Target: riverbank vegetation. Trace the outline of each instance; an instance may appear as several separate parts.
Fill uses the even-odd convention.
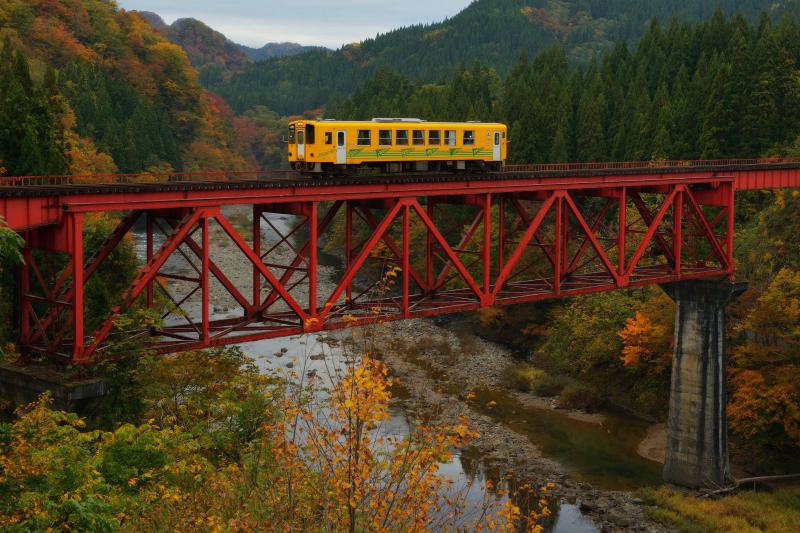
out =
[[[483,531],[508,530],[512,521],[534,531],[539,517],[547,515],[544,486],[533,511],[524,513],[509,499],[497,504],[507,492],[502,486],[488,492],[486,503],[465,517],[466,487],[454,487],[438,472],[438,464],[451,460],[453,448],[464,446],[476,434],[464,422],[433,427],[418,422],[407,437],[390,436],[381,428],[388,415],[391,381],[383,364],[366,356],[352,360],[330,384],[297,375],[289,381],[264,373],[236,348],[138,359],[129,392],[138,396],[137,410],[127,411],[128,424],[117,419],[109,428],[90,428],[77,415],[52,409],[46,394],[36,403],[20,408],[14,421],[0,424],[0,527],[7,531],[66,529],[100,531],[211,530],[384,531],[428,531],[461,526]]]
[[[417,116],[430,119],[499,120],[510,124],[510,160],[516,162],[602,161],[718,158],[800,154],[800,84],[800,25],[790,15],[775,23],[765,15],[754,26],[741,16],[726,17],[718,11],[707,23],[651,25],[634,49],[621,42],[613,51],[581,67],[571,66],[562,48],[552,48],[531,59],[523,57],[504,80],[487,66],[460,67],[445,84],[419,84],[389,69],[379,71],[351,95],[328,106],[331,115],[366,118],[380,109],[384,116]],[[731,429],[749,469],[775,471],[799,467],[797,430],[800,389],[794,331],[800,323],[793,309],[800,265],[795,238],[800,202],[799,194],[780,191],[743,194],[737,200],[737,275],[750,283],[750,291],[729,308]],[[674,305],[660,289],[651,287],[520,306],[514,310],[481,310],[476,324],[483,336],[515,346],[547,375],[521,377],[529,389],[559,396],[573,379],[595,388],[595,395],[570,385],[567,396],[582,404],[593,395],[655,420],[665,418],[671,363]]]
[[[718,533],[754,531],[765,531],[779,533],[790,533],[795,531],[800,520],[800,489],[788,489],[778,490],[773,493],[759,492],[745,492],[716,499],[701,499],[689,494],[667,488],[640,490],[641,496],[649,507],[646,512],[652,518],[686,533]]]

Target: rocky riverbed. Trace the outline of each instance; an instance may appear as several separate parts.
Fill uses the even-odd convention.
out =
[[[245,297],[251,297],[253,282],[253,268],[246,256],[230,239],[220,226],[212,222],[209,227],[210,258]],[[269,263],[276,265],[289,265],[295,258],[295,251],[285,243],[272,249],[281,240],[270,225],[262,222],[262,253],[270,250]],[[212,313],[221,316],[234,315],[243,310],[234,297],[214,276],[210,274],[209,287],[209,301],[213,303]],[[226,206],[223,210],[224,215],[251,246],[251,210],[242,206]],[[183,275],[192,274],[201,262],[186,249],[186,256],[176,252],[168,261],[164,271]],[[319,264],[317,305],[323,305],[327,296],[335,286],[333,279],[333,267]],[[300,282],[306,273],[297,269],[286,284],[292,297],[302,305],[308,301],[307,283]],[[197,287],[197,282],[171,279],[167,282],[168,290],[178,302]],[[273,215],[269,222],[284,235],[289,233],[298,222],[295,217],[288,215]],[[182,306],[192,311],[200,309],[201,293],[197,290],[187,298]],[[261,289],[262,298],[270,294],[273,288],[264,279]],[[273,312],[288,310],[288,306],[279,299],[272,307]],[[279,278],[284,274],[284,269],[272,267],[272,272]]]
[[[516,479],[540,484],[554,482],[553,495],[570,503],[577,503],[584,514],[591,517],[602,531],[637,531],[660,532],[669,530],[645,518],[642,502],[629,492],[602,490],[571,478],[560,463],[548,458],[525,436],[502,424],[471,401],[471,390],[488,387],[505,388],[504,377],[507,366],[513,362],[512,356],[505,348],[462,332],[458,335],[428,320],[418,319],[391,324],[391,333],[383,336],[382,358],[409,394],[408,407],[418,415],[432,422],[451,423],[463,415],[482,435],[471,443],[473,453],[483,458],[485,463],[500,471],[510,471]],[[512,391],[506,391],[523,402],[538,406],[549,405],[548,400]],[[564,412],[569,416],[595,423],[602,423],[599,415],[582,415],[577,412]]]
[[[463,415],[481,435],[470,447],[469,453],[494,471],[511,473],[515,479],[540,485],[551,481],[556,485],[551,494],[564,501],[578,505],[583,513],[591,518],[602,531],[637,531],[660,532],[668,530],[646,519],[640,501],[629,492],[599,489],[570,477],[564,465],[548,457],[525,435],[505,425],[484,405],[479,408],[471,391],[499,388],[519,405],[542,409],[555,409],[554,401],[508,389],[505,378],[506,369],[514,360],[507,349],[462,330],[455,332],[430,320],[416,319],[388,324],[380,335],[384,360],[410,397],[404,403],[414,416],[436,423],[451,424]],[[252,290],[252,266],[218,226],[212,223],[210,238],[213,260],[243,294],[250,295]],[[210,296],[216,316],[236,315],[241,307],[217,279],[210,282]],[[319,306],[334,287],[334,267],[321,265],[319,275]],[[246,239],[249,232],[249,213],[236,207],[226,209],[225,214]],[[566,410],[558,410],[563,416],[582,422],[600,425],[605,421],[603,415]],[[295,252],[287,245],[271,251],[269,263],[290,264]],[[170,290],[184,296],[197,285],[189,281],[169,281]],[[285,234],[297,223],[293,217],[278,217],[270,221]],[[185,259],[179,259],[168,266],[173,272],[185,274],[193,269]],[[304,282],[291,289],[292,296],[301,303],[309,297]],[[262,248],[266,250],[277,240],[268,225],[261,225],[266,234]],[[199,310],[199,291],[187,300],[186,308]],[[289,286],[304,274],[297,271]],[[650,438],[650,448],[658,438],[656,434]],[[267,286],[261,290],[266,294],[271,288]],[[281,271],[273,270],[279,277]]]

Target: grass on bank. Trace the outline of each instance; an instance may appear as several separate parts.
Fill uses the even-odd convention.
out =
[[[730,532],[745,533],[765,532],[774,533],[796,533],[800,528],[800,488],[778,490],[774,493],[758,492],[744,492],[716,499],[701,498],[669,488],[663,487],[656,489],[642,489],[640,495],[650,507],[645,512],[653,520],[687,533],[726,533]]]
[[[563,376],[555,376],[526,362],[516,362],[507,368],[506,377],[513,388],[522,392],[529,393],[542,397],[558,397],[557,403],[560,408],[569,409],[578,409],[590,412],[595,410],[601,406],[603,401],[601,396],[594,387]]]

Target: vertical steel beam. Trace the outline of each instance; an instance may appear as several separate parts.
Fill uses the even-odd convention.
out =
[[[345,266],[345,270],[349,269],[352,259],[353,235],[353,207],[352,202],[348,200],[345,203],[345,239],[346,249]],[[346,300],[351,303],[352,299],[352,282],[347,284],[346,291]]]
[[[19,284],[18,291],[18,299],[20,327],[20,339],[23,346],[30,342],[30,310],[29,306],[30,282],[30,273],[27,261],[23,261],[18,267]],[[23,257],[29,255],[30,251],[27,247],[22,251]]]
[[[435,226],[434,222],[427,215],[416,200],[412,198],[411,203],[414,209],[427,227],[432,233],[437,243],[444,253],[448,260],[447,266],[453,266],[481,302],[485,301],[492,296],[484,293],[477,285],[467,269],[460,260],[452,248],[444,237]],[[480,219],[480,212],[476,218]],[[468,242],[468,239],[462,242]]]
[[[410,261],[409,257],[410,249],[410,208],[408,204],[403,205],[403,213],[402,230],[403,234],[402,255],[402,312],[404,318],[408,318],[410,314],[409,305],[409,279]]]
[[[261,244],[262,239],[261,232],[261,223],[262,209],[260,205],[254,204],[252,212],[252,248],[257,257],[261,257]],[[252,300],[253,308],[257,310],[260,306],[261,296],[261,275],[259,270],[254,264],[252,270]]]
[[[677,189],[673,189],[664,201],[655,216],[653,217],[651,222],[648,222],[649,226],[638,247],[627,266],[626,275],[629,278],[634,272],[647,247],[654,238],[661,223],[667,211],[672,204],[677,193]],[[673,251],[668,247],[664,247],[665,251],[671,255]],[[643,219],[647,219],[642,212]],[[641,202],[640,197],[637,201]],[[639,197],[634,197],[635,200]]]
[[[526,231],[517,245],[514,251],[501,270],[495,283],[492,295],[496,297],[502,287],[516,265],[544,219],[549,211],[560,197],[558,192],[554,192],[541,206],[537,213],[531,221]]]
[[[381,222],[368,239],[362,246],[350,267],[345,272],[339,283],[327,299],[325,306],[321,313],[322,317],[325,317],[336,303],[345,289],[347,285],[351,283],[353,279],[383,235],[395,219],[399,211],[403,206],[403,202],[397,202],[392,208],[388,210]]]
[[[154,216],[152,212],[148,211],[146,213],[146,261],[149,265],[153,258],[154,249],[153,220]],[[147,284],[146,293],[146,306],[149,310],[153,307],[154,289],[152,281]]]
[[[428,294],[432,293],[434,289],[433,269],[434,245],[434,241],[432,232],[428,227],[426,234],[426,285],[425,289]],[[433,222],[435,215],[435,205],[432,197],[427,197],[426,210],[429,219]]]
[[[202,326],[201,330],[202,334],[202,343],[207,346],[209,339],[209,252],[209,218],[206,212],[201,219],[202,243],[202,264],[200,276],[201,286]]]
[[[734,226],[735,204],[735,187],[733,183],[727,184],[728,190],[727,207],[726,205],[727,217],[727,233],[726,238],[728,266],[728,273],[731,278],[734,272]]]
[[[682,259],[683,229],[682,218],[683,220],[683,205],[684,199],[683,192],[679,191],[675,197],[673,208],[673,235],[674,275],[679,278],[681,277]]]
[[[617,246],[618,250],[618,272],[619,276],[624,276],[626,269],[626,260],[627,216],[627,187],[622,187],[620,192],[619,201],[618,226]],[[622,285],[626,284],[627,280],[622,277]]]
[[[567,194],[564,198],[564,207],[565,225],[567,224],[570,211],[585,235],[585,239],[581,249],[589,246],[593,247],[598,257],[610,275],[614,278],[615,282],[619,282],[619,277],[596,236],[595,232],[605,214],[606,207],[610,206],[610,202],[606,205],[599,215],[592,227],[590,227],[578,209],[571,197]],[[569,259],[567,245],[569,240],[565,240],[565,245],[564,254],[567,265]],[[563,270],[563,274],[570,274],[573,270]],[[576,261],[582,253],[580,250],[576,255]],[[566,268],[571,268],[571,265]]]
[[[505,231],[505,197],[501,195],[498,201],[498,249],[497,270],[498,274],[503,268],[504,264]]]
[[[562,249],[563,241],[562,236],[563,214],[563,199],[560,195],[556,201],[555,210],[554,246],[554,270],[553,285],[555,294],[559,296],[561,289],[562,256],[564,251]]]
[[[73,295],[72,304],[73,326],[73,339],[72,362],[82,360],[84,353],[84,281],[83,258],[83,244],[82,231],[84,214],[72,213],[69,218],[71,229],[70,249],[71,253],[71,265],[73,280]]]
[[[483,241],[482,248],[483,270],[483,290],[486,295],[491,293],[490,279],[491,269],[491,194],[486,194],[484,198],[483,207]]]
[[[309,225],[309,261],[308,270],[309,296],[308,313],[310,317],[317,318],[317,287],[318,253],[318,240],[317,211],[318,205],[316,201],[310,203],[310,212],[307,220]]]

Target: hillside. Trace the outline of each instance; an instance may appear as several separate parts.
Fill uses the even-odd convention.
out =
[[[586,62],[594,55],[608,50],[619,40],[634,42],[640,38],[653,18],[667,23],[674,17],[685,21],[708,20],[718,5],[728,15],[738,10],[751,20],[767,9],[775,18],[798,8],[800,1],[748,0],[660,0],[649,2],[640,0],[477,0],[457,15],[440,23],[413,26],[399,29],[332,52],[319,51],[252,64],[242,71],[225,77],[206,80],[211,88],[225,98],[237,113],[261,104],[281,114],[288,115],[319,107],[337,96],[348,95],[383,65],[419,81],[442,81],[461,63],[471,66],[476,63],[490,65],[502,76],[508,74],[522,51],[531,56],[554,44],[563,45],[571,62]]]
[[[238,68],[250,62],[250,57],[239,46],[228,39],[225,35],[212,29],[202,22],[192,18],[184,18],[178,19],[169,25],[156,13],[142,11],[137,14],[149,22],[151,26],[172,42],[179,45],[185,50],[188,57],[193,66],[199,69],[207,65],[216,65],[232,69]]]
[[[255,48],[239,44],[232,41],[223,34],[210,27],[203,22],[193,18],[181,18],[169,25],[156,13],[145,11],[136,12],[171,41],[182,46],[186,51],[193,66],[200,67],[210,64],[220,65],[231,68],[237,68],[251,61],[262,61],[268,59],[284,57],[314,50],[327,50],[323,47],[305,46],[291,42],[270,42],[259,48]]]
[[[264,61],[264,60],[289,56],[311,51],[321,51],[328,50],[323,47],[309,46],[304,46],[296,43],[288,42],[280,43],[268,43],[260,48],[253,48],[242,45],[238,45],[241,50],[254,61]]]
[[[10,117],[0,135],[0,159],[7,172],[13,174],[27,173],[140,171],[152,168],[192,169],[248,166],[246,161],[233,146],[233,131],[224,115],[226,106],[203,89],[183,50],[168,41],[139,16],[116,8],[114,3],[101,0],[10,0],[0,3],[0,35],[3,39],[3,56],[15,65],[0,88],[0,116]],[[43,164],[45,158],[30,157],[24,145],[33,146],[42,153],[56,151],[66,152],[60,162]]]

